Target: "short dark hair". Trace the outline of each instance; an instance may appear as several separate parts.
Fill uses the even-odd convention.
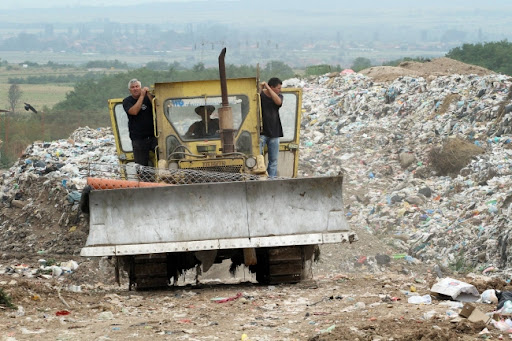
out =
[[[278,78],[276,77],[274,77],[270,79],[267,83],[270,87],[276,87],[278,85],[282,85],[282,81]]]

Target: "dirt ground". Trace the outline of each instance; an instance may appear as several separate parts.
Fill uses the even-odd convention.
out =
[[[408,296],[430,294],[429,290],[435,281],[435,276],[429,265],[411,263],[403,259],[375,257],[391,250],[376,238],[361,231],[359,241],[353,244],[322,245],[320,261],[314,264],[314,279],[296,284],[274,285],[258,285],[250,274],[241,272],[231,278],[223,264],[211,270],[196,283],[187,276],[175,286],[163,290],[141,291],[129,291],[126,276],[122,276],[120,287],[115,283],[112,264],[108,259],[76,259],[80,266],[73,273],[50,279],[37,275],[30,277],[14,273],[0,275],[0,285],[10,297],[15,308],[0,307],[0,340],[115,340],[126,339],[149,340],[367,340],[472,340],[482,338],[479,334],[486,326],[482,323],[472,323],[458,316],[460,303],[433,298],[432,304],[408,304]],[[476,285],[480,291],[492,287],[507,290],[508,284],[500,280],[486,283],[482,278],[461,277],[453,274],[445,274]],[[2,267],[14,263],[33,270],[38,268],[37,257],[28,256],[20,260],[1,260]],[[492,326],[488,326],[489,332],[484,338],[497,339],[501,333]],[[478,302],[476,307],[485,312],[491,311],[496,307]]]
[[[416,77],[421,77],[428,79],[431,77],[456,74],[470,74],[483,75],[492,74],[493,72],[485,68],[460,62],[449,58],[437,58],[425,63],[406,61],[408,62],[403,62],[396,67],[390,66],[382,66],[372,67],[358,72],[372,78],[377,82],[385,82],[392,81],[399,77],[405,76]]]

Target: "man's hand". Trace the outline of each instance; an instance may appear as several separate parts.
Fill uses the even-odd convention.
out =
[[[276,105],[280,106],[282,105],[282,101],[280,98],[274,91],[267,83],[268,82],[261,82],[260,85],[265,94],[267,94],[273,100]]]
[[[141,89],[141,97],[143,98],[147,95],[150,100],[154,99],[153,98],[153,96],[150,91],[148,87],[143,87],[145,88]]]

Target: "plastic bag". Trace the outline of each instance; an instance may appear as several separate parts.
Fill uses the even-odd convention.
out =
[[[512,315],[512,301],[508,300],[504,302],[503,307],[500,309],[500,313],[503,315]]]
[[[498,304],[497,309],[501,309],[504,305],[506,301],[512,301],[512,292],[508,291],[496,291],[496,295],[498,300]]]
[[[431,304],[432,302],[431,296],[427,294],[426,295],[420,296],[410,296],[408,299],[408,303],[417,304]]]
[[[480,297],[478,290],[472,285],[452,278],[446,277],[436,283],[432,286],[431,291],[432,292],[447,296],[454,300],[470,302],[471,301],[477,301]]]
[[[496,304],[498,303],[498,299],[496,294],[496,290],[492,289],[487,289],[489,290],[485,290],[481,295],[481,302],[484,303],[492,304]]]

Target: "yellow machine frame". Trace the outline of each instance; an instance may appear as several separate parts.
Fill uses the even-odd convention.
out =
[[[233,114],[235,123],[234,130],[234,139],[236,147],[240,146],[241,140],[245,141],[243,148],[234,148],[236,153],[228,155],[223,154],[220,138],[200,139],[191,139],[184,136],[183,129],[173,115],[179,111],[183,114],[186,108],[191,108],[196,105],[213,105],[218,109],[220,104],[221,92],[219,80],[173,82],[157,83],[151,88],[154,96],[153,105],[155,128],[155,135],[158,139],[158,146],[151,159],[155,168],[160,160],[169,161],[169,140],[173,141],[174,145],[184,146],[187,152],[179,161],[179,168],[205,169],[219,167],[237,167],[242,172],[251,172],[244,163],[245,159],[260,155],[259,139],[261,125],[260,100],[256,78],[227,79],[227,90],[234,107]],[[289,177],[296,177],[298,166],[298,152],[302,101],[302,94],[301,89],[293,88],[283,88],[282,92],[284,97],[283,106],[280,110],[280,114],[285,136],[280,139],[280,144],[278,176]],[[122,98],[109,100],[109,108],[118,157],[121,164],[126,164],[134,161],[127,125],[127,116],[122,106]],[[190,120],[197,119],[196,114],[191,110],[192,118],[183,117]]]

